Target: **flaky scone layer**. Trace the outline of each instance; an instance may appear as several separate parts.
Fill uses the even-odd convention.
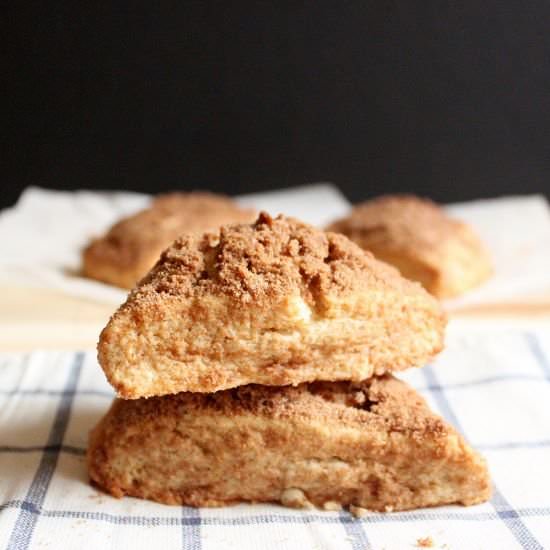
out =
[[[321,231],[295,220],[262,214],[255,224],[224,226],[217,235],[184,236],[166,250],[155,267],[113,316],[101,335],[98,347],[99,360],[109,380],[121,397],[130,398],[176,393],[182,391],[211,392],[247,384],[285,385],[317,380],[363,380],[375,374],[423,365],[442,348],[445,318],[437,301],[418,285],[402,278],[395,269],[378,261],[342,236]]]
[[[471,449],[456,431],[428,409],[423,399],[405,384],[388,375],[358,384],[321,382],[281,388],[251,385],[212,394],[181,393],[177,395],[135,400],[116,400],[108,413],[92,433],[88,455],[90,477],[96,484],[117,497],[128,495],[166,503],[196,506],[220,506],[241,501],[276,502],[298,507],[312,504],[329,509],[351,505],[376,510],[400,510],[453,503],[476,504],[490,497],[490,484],[484,460]]]
[[[477,236],[467,224],[449,217],[444,210],[431,201],[408,195],[388,195],[357,205],[347,217],[333,223],[328,229],[345,235],[364,249],[372,252],[376,257],[397,267],[403,276],[420,282],[431,293],[441,299],[458,295],[484,282],[492,273],[491,261],[488,253]]]
[[[125,288],[131,288],[148,272],[158,259],[162,251],[167,247],[180,235],[187,232],[202,232],[216,228],[223,224],[252,221],[255,216],[253,211],[240,208],[235,202],[224,196],[201,192],[173,193],[160,196],[154,200],[150,207],[119,221],[103,236],[92,241],[83,251],[83,272],[85,276]]]

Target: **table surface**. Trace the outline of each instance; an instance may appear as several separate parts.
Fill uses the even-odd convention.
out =
[[[89,349],[95,347],[100,332],[116,308],[112,305],[67,295],[60,292],[44,289],[3,286],[0,290],[2,298],[0,302],[0,351],[28,351],[34,349]],[[493,304],[480,307],[470,307],[450,313],[451,319],[499,321],[550,321],[550,290],[543,295],[535,296],[520,303]]]

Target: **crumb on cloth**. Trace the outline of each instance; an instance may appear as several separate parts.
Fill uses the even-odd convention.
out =
[[[429,536],[425,537],[422,537],[417,539],[416,543],[416,547],[421,548],[431,548],[434,546],[433,539]]]

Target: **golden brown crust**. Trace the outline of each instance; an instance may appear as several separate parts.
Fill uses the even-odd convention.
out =
[[[89,469],[92,480],[115,496],[130,495],[172,504],[215,506],[241,501],[280,501],[287,505],[306,506],[310,503],[327,508],[352,505],[377,510],[398,510],[457,502],[470,505],[489,498],[490,488],[485,462],[470,449],[456,431],[428,409],[423,399],[401,381],[387,375],[357,384],[346,382],[305,384],[295,387],[246,386],[213,394],[180,393],[176,395],[130,401],[116,400],[110,411],[93,432],[88,453]]]
[[[114,315],[102,333],[98,347],[100,364],[121,397],[131,398],[187,391],[210,392],[251,383],[282,385],[318,380],[361,380],[386,371],[422,365],[442,348],[445,318],[438,303],[417,284],[405,280],[391,267],[377,261],[343,236],[324,232],[292,219],[261,214],[256,223],[222,227],[218,234],[186,235],[175,242]]]
[[[350,215],[329,225],[329,230],[344,234],[364,249],[372,252],[376,257],[397,267],[405,277],[421,282],[429,292],[440,298],[446,298],[460,294],[480,284],[490,276],[492,269],[489,256],[479,239],[467,224],[451,218],[437,205],[429,200],[409,195],[387,195],[356,205]]]
[[[148,208],[121,220],[111,227],[105,235],[92,241],[83,251],[83,275],[124,288],[132,288],[155,263],[163,250],[182,234],[189,232],[202,232],[216,228],[223,224],[250,221],[255,217],[252,210],[241,209],[236,203],[227,197],[203,192],[173,193],[157,197]]]

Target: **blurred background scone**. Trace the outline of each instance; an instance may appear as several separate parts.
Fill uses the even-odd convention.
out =
[[[485,281],[492,274],[492,265],[488,253],[474,231],[465,223],[451,218],[434,202],[411,195],[387,195],[356,205],[348,216],[331,224],[328,230],[344,234],[363,248],[370,251],[378,258],[397,267],[403,276],[419,282],[431,293],[440,298],[447,298],[459,295]]]
[[[84,250],[82,270],[84,276],[124,288],[131,288],[145,275],[158,259],[161,252],[183,233],[190,232],[202,232],[218,228],[221,224],[252,221],[256,215],[253,210],[240,208],[234,201],[227,197],[206,192],[192,192],[190,193],[173,193],[160,196],[154,200],[150,207],[120,221],[111,227],[105,235],[92,241]]]

